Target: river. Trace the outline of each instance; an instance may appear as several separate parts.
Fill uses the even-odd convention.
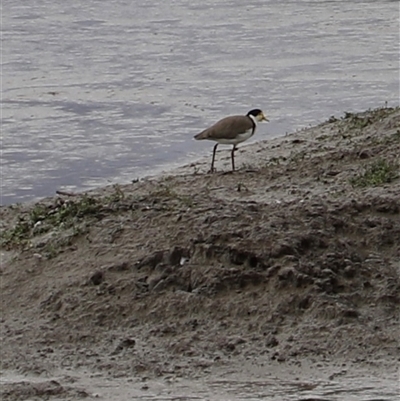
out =
[[[2,51],[2,205],[23,202],[54,194],[57,189],[76,191],[88,189],[111,183],[126,183],[138,177],[155,174],[210,154],[212,144],[193,140],[192,136],[225,115],[244,114],[251,108],[263,108],[271,123],[262,125],[252,141],[256,141],[282,135],[325,120],[332,115],[341,116],[346,111],[360,111],[386,105],[393,106],[399,103],[399,1],[250,0],[245,2],[234,0],[190,2],[182,0],[168,1],[111,0],[107,2],[92,0],[71,3],[58,0],[32,0],[28,3],[4,0],[2,7],[3,46]]]
[[[194,379],[178,378],[173,375],[158,379],[105,377],[101,375],[84,372],[64,371],[62,375],[44,377],[23,375],[7,372],[0,373],[0,383],[5,394],[9,395],[11,399],[25,399],[28,395],[54,394],[53,399],[58,401],[82,398],[121,401],[129,400],[174,401],[254,401],[258,400],[283,401],[398,401],[400,394],[398,375],[393,372],[368,373],[361,369],[357,369],[352,372],[331,367],[325,370],[332,372],[336,370],[338,374],[324,375],[321,368],[311,370],[312,374],[308,378],[292,376],[291,368],[267,368],[272,372],[256,375],[225,375]]]

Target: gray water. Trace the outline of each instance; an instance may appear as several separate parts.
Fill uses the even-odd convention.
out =
[[[268,378],[261,379],[250,376],[232,379],[193,379],[169,378],[140,381],[136,378],[127,379],[123,378],[106,378],[93,374],[89,377],[81,372],[70,372],[66,375],[46,378],[19,375],[9,372],[1,372],[0,377],[0,385],[8,386],[8,390],[17,385],[23,383],[33,385],[54,380],[64,387],[71,390],[69,395],[51,398],[55,400],[72,399],[70,394],[85,393],[88,400],[97,399],[119,401],[129,400],[134,401],[146,400],[151,401],[254,401],[258,400],[279,401],[398,401],[400,394],[398,376],[383,374],[379,376],[360,374],[347,375],[336,379],[328,378],[323,379],[311,378],[307,380],[300,380],[294,377],[283,379],[270,373]]]
[[[271,122],[260,127],[253,141],[281,135],[343,113],[399,103],[399,1],[251,0],[154,1],[122,0],[71,2],[56,0],[33,0],[26,2],[3,0],[2,99],[2,204],[26,201],[53,194],[57,189],[80,190],[117,182],[123,183],[191,161],[210,152],[212,144],[193,141],[192,136],[225,115],[245,113],[253,107],[263,108]]]

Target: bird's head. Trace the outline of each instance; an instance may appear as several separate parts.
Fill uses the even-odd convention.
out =
[[[258,122],[265,121],[269,121],[267,117],[265,115],[262,110],[258,109],[252,109],[254,110],[250,110],[247,114],[247,116],[251,116]]]

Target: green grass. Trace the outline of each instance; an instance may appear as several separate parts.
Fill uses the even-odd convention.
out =
[[[383,159],[380,159],[367,166],[365,170],[360,174],[350,180],[350,183],[355,187],[361,187],[361,188],[377,186],[392,182],[399,177],[399,164],[395,162],[389,162]]]
[[[19,216],[15,225],[10,229],[3,231],[0,235],[0,246],[4,246],[9,247],[15,245],[24,245],[28,240],[36,235],[43,234],[55,229],[66,229],[72,227],[83,220],[88,217],[94,217],[99,215],[104,206],[100,200],[84,195],[76,200],[72,200],[62,201],[58,200],[52,205],[37,204],[26,214]]]

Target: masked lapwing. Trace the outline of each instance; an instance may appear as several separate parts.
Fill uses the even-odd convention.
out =
[[[231,152],[232,170],[233,172],[235,168],[234,154],[237,149],[238,144],[245,141],[254,135],[258,122],[265,121],[269,121],[262,111],[259,109],[253,109],[246,114],[248,115],[237,115],[225,117],[210,127],[193,137],[197,140],[203,140],[205,139],[215,141],[217,142],[213,149],[213,153],[210,172],[214,172],[214,163],[216,151],[219,144],[230,145],[234,145]]]

